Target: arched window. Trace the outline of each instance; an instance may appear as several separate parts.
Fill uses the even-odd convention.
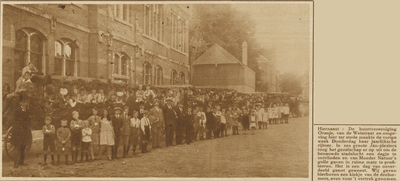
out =
[[[161,66],[157,65],[155,69],[155,85],[163,85],[163,70]]]
[[[128,76],[128,70],[129,66],[128,64],[129,58],[126,56],[122,56],[121,59],[121,75]]]
[[[45,70],[45,58],[44,53],[45,47],[45,37],[41,33],[34,29],[28,28],[22,28],[24,29],[17,30],[15,35],[16,35],[15,49],[14,50],[15,60],[18,66],[16,68],[18,73],[21,73],[22,69],[30,63],[33,63],[40,73],[45,73],[44,68]]]
[[[144,84],[146,85],[151,84],[152,74],[152,67],[150,63],[146,62],[144,64]]]
[[[182,72],[181,71],[179,77],[180,75],[180,84],[185,84],[185,74]]]
[[[122,53],[118,53],[114,55],[113,66],[113,74],[119,75],[128,76],[129,72],[129,61],[130,59],[126,54]]]
[[[178,83],[178,79],[177,81],[178,76],[177,71],[173,69],[171,72],[171,85],[177,85]]]
[[[74,42],[68,39],[62,38],[64,39],[60,39],[55,42],[55,61],[54,65],[55,75],[70,76],[77,76],[77,60],[76,56],[77,46]]]

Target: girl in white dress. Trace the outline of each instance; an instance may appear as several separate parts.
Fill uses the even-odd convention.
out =
[[[100,146],[101,146],[98,158],[99,159],[101,155],[104,151],[104,148],[107,147],[108,158],[111,162],[112,159],[111,154],[111,150],[112,148],[115,144],[114,140],[115,138],[114,130],[112,124],[109,112],[107,109],[104,109],[102,118],[101,119],[101,124],[100,129],[101,127],[100,134]]]

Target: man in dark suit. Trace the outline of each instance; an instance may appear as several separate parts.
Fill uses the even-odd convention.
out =
[[[118,159],[117,154],[118,149],[120,140],[120,135],[122,127],[123,119],[123,115],[121,115],[121,107],[115,107],[114,110],[115,114],[112,118],[112,125],[114,129],[115,137],[115,144],[113,150],[113,155],[112,153],[113,159]]]
[[[17,168],[21,165],[26,166],[24,162],[25,156],[25,150],[29,145],[32,138],[32,134],[30,128],[30,117],[32,114],[32,112],[28,110],[28,97],[22,94],[19,98],[15,98],[12,103],[12,110],[16,110],[13,113],[14,118],[13,119],[12,127],[14,127],[9,131],[12,135],[10,142],[15,147],[11,154],[15,155],[14,160],[14,167]]]
[[[190,106],[189,106],[186,113],[184,117],[185,126],[186,130],[186,143],[189,143],[193,141],[194,129],[194,116],[192,111],[192,107]]]
[[[166,137],[166,147],[171,146],[172,146],[175,129],[176,124],[177,114],[174,110],[172,106],[173,101],[172,99],[168,99],[166,100],[167,104],[163,109],[165,125]]]
[[[184,127],[184,118],[185,114],[183,109],[183,105],[180,101],[178,104],[178,107],[175,112],[177,113],[177,118],[176,123],[177,121],[176,128],[176,143],[177,145],[182,144],[183,139]]]

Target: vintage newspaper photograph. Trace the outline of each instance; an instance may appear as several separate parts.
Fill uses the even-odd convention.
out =
[[[59,178],[65,177],[116,178],[276,178],[311,179],[312,117],[313,33],[314,1],[220,2],[121,2],[1,2],[2,32],[2,178],[36,177]]]

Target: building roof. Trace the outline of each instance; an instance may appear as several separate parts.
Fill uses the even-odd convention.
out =
[[[212,64],[210,65],[219,64],[237,64],[244,65],[243,63],[227,51],[218,44],[216,43],[204,53],[196,60],[193,63],[193,65],[205,65]]]

